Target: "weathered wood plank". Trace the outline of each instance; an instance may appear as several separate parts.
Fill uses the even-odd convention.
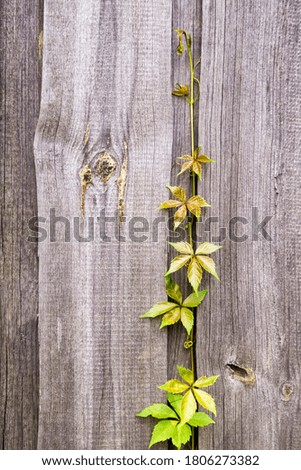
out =
[[[112,237],[112,242],[99,240],[99,230],[103,231],[104,221],[95,226],[95,241],[79,243],[72,234],[69,244],[62,240],[63,223],[57,225],[57,241],[40,243],[40,392],[39,448],[116,448],[127,449],[147,447],[152,424],[149,420],[135,419],[135,413],[164,395],[154,385],[165,382],[167,375],[167,352],[166,335],[151,321],[139,320],[138,316],[164,295],[163,274],[166,268],[166,228],[159,226],[158,242],[153,242],[148,233],[144,243],[134,240],[130,221],[136,216],[146,217],[152,230],[152,221],[159,214],[154,210],[164,196],[164,186],[168,180],[171,162],[172,138],[172,104],[170,92],[171,18],[171,4],[157,0],[152,2],[116,1],[101,2],[91,0],[85,1],[46,2],[45,17],[43,80],[41,111],[35,142],[37,171],[39,215],[49,219],[50,208],[71,221],[78,217],[81,234],[88,231],[88,216],[95,221],[104,208],[107,217],[115,217],[119,205],[117,183],[125,157],[124,142],[128,148],[124,215],[126,223],[107,223],[106,235]],[[92,168],[94,186],[88,186],[85,201],[85,222],[81,220],[79,171],[86,163]],[[106,184],[101,182],[96,170],[99,156],[108,151],[116,161],[117,169]]]
[[[205,150],[218,161],[204,176],[204,191],[212,205],[211,215],[219,217],[219,225],[213,225],[211,235],[217,235],[217,226],[229,228],[230,219],[237,216],[245,217],[248,223],[235,226],[239,234],[246,233],[249,238],[244,242],[236,243],[230,240],[228,231],[222,252],[216,256],[221,274],[221,285],[207,278],[210,293],[199,314],[198,339],[200,345],[199,368],[205,373],[220,373],[221,377],[214,390],[218,405],[217,425],[200,433],[200,447],[220,449],[287,449],[300,448],[300,308],[300,138],[301,134],[300,111],[300,66],[301,44],[300,28],[301,6],[299,1],[218,2],[211,0],[204,0],[202,18],[202,98],[200,104],[200,134]],[[273,220],[266,227],[273,240],[269,242],[256,232],[255,209],[260,221],[270,214]],[[232,373],[227,364],[233,364],[243,368],[240,373],[248,376],[244,369],[249,368],[256,374],[254,386],[239,379],[239,369]],[[252,239],[252,207],[255,231]]]
[[[0,51],[1,71],[1,109],[0,214],[1,219],[0,234],[0,427],[0,449],[36,449],[37,437],[38,403],[38,351],[37,328],[38,297],[37,292],[38,269],[37,246],[27,240],[29,219],[37,214],[35,173],[32,141],[37,121],[39,102],[39,81],[38,42],[41,10],[38,1],[1,2],[0,13],[0,28],[1,47]]]

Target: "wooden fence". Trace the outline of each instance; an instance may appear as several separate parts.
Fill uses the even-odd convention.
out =
[[[213,205],[200,228],[199,236],[224,239],[222,252],[216,256],[222,283],[204,278],[210,292],[197,315],[197,365],[199,374],[221,374],[213,391],[218,405],[217,424],[198,433],[200,449],[301,449],[300,370],[301,357],[300,272],[301,84],[301,2],[297,0],[151,0],[64,0],[1,1],[1,197],[0,278],[1,282],[0,351],[0,446],[5,449],[146,449],[153,422],[134,417],[144,407],[163,398],[156,386],[174,376],[176,364],[188,365],[181,328],[159,331],[157,322],[137,318],[165,294],[162,276],[168,264],[167,225],[155,219],[160,215],[155,209],[166,196],[165,185],[176,180],[176,158],[189,149],[188,111],[184,103],[171,97],[170,91],[177,80],[188,81],[185,60],[176,56],[174,29],[181,27],[193,33],[196,57],[201,55],[201,92],[196,133],[206,152],[217,160],[205,173],[202,194]],[[94,168],[105,151],[116,161],[116,170],[106,183],[94,177],[94,186],[87,187],[85,198],[85,223],[81,217],[81,184],[79,173],[86,163]],[[108,221],[105,241],[101,221],[96,227],[93,241],[77,241],[89,233],[89,216],[93,222],[100,215],[113,218],[126,217],[123,223]],[[144,216],[150,228],[145,241],[134,240],[129,221]],[[36,215],[47,232],[46,241],[33,243],[29,224]],[[64,217],[70,222],[70,241],[64,239],[69,223],[57,218],[54,233],[50,233],[49,218]],[[234,239],[246,233],[246,241]]]

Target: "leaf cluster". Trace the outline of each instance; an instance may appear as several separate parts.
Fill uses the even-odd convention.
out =
[[[174,446],[178,449],[180,449],[182,444],[186,444],[189,440],[192,433],[192,427],[204,427],[214,423],[210,416],[203,412],[195,412],[191,418],[187,423],[184,423],[182,419],[182,408],[183,396],[169,393],[167,396],[169,404],[157,403],[152,405],[142,410],[137,416],[145,418],[151,416],[159,420],[159,422],[155,425],[149,445],[149,448],[158,442],[162,442],[171,439]]]

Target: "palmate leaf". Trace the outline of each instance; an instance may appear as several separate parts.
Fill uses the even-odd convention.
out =
[[[142,417],[146,417],[151,416],[158,419],[164,419],[169,418],[178,419],[178,417],[176,413],[168,406],[164,404],[160,403],[156,404],[154,404],[144,409],[139,413],[135,416]]]
[[[194,386],[195,387],[199,388],[211,386],[214,384],[219,377],[220,376],[212,376],[208,377],[204,376],[195,381]]]
[[[182,402],[181,409],[181,423],[186,423],[192,418],[195,413],[197,409],[197,404],[193,393],[191,389],[184,395]]]
[[[151,439],[149,446],[149,448],[153,446],[155,444],[159,442],[162,442],[169,439],[173,436],[175,429],[178,423],[176,420],[162,420],[154,427]]]
[[[208,393],[198,389],[194,388],[193,391],[195,397],[199,404],[204,408],[210,411],[215,415],[216,415],[216,407],[215,402],[212,396]]]
[[[194,322],[194,316],[193,312],[189,309],[185,307],[181,307],[181,311],[180,318],[183,325],[186,330],[188,335],[190,335]]]
[[[197,259],[196,258],[192,258],[188,267],[188,279],[195,292],[197,292],[202,279],[202,269]]]
[[[194,382],[193,372],[189,369],[183,367],[179,365],[177,365],[177,367],[179,374],[183,380],[184,379],[188,384],[192,385]]]
[[[188,424],[180,425],[178,424],[175,429],[172,438],[172,442],[175,447],[179,450],[180,450],[182,444],[186,444],[189,440],[192,432],[191,428]]]
[[[149,311],[139,317],[142,318],[154,318],[158,316],[168,312],[176,307],[178,307],[178,304],[170,302],[157,302]]]
[[[208,242],[204,242],[198,246],[195,252],[196,255],[208,255],[213,253],[217,251],[222,248],[221,246]]]
[[[162,390],[176,394],[181,393],[187,390],[189,387],[188,385],[176,379],[173,379],[168,381],[163,385],[156,387]]]
[[[212,420],[210,416],[203,412],[196,412],[193,417],[189,420],[188,424],[191,426],[196,427],[204,427],[209,425],[210,424],[215,424],[214,420]]]
[[[167,313],[163,316],[160,328],[162,328],[169,325],[172,325],[179,321],[181,317],[181,311],[180,307],[176,307],[168,313]]]
[[[205,200],[205,199],[197,195],[190,198],[187,202],[187,207],[190,212],[198,218],[200,217],[201,213],[201,208],[204,207],[210,207],[210,206]]]
[[[205,297],[208,292],[208,290],[201,290],[203,291],[198,291],[196,294],[195,292],[189,295],[184,301],[182,305],[184,307],[189,307],[191,308],[199,306],[202,301],[203,301]]]
[[[215,263],[213,259],[207,256],[199,255],[197,255],[197,259],[199,263],[202,267],[204,269],[212,275],[218,280],[220,280],[219,277],[216,272],[215,267]]]
[[[181,290],[178,284],[176,284],[174,280],[173,281],[169,275],[166,275],[165,278],[165,286],[167,295],[174,300],[179,304],[183,303],[182,302],[182,295]]]

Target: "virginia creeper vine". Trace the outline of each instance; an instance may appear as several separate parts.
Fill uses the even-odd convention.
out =
[[[194,123],[194,106],[200,95],[200,82],[194,74],[201,61],[193,62],[192,40],[191,35],[182,30],[176,30],[179,41],[177,49],[177,54],[182,55],[186,49],[189,63],[190,77],[190,84],[178,84],[171,94],[186,100],[190,107],[190,126],[191,146],[190,153],[181,157],[181,170],[178,175],[189,172],[191,184],[191,196],[187,197],[186,192],[182,186],[167,186],[174,198],[165,201],[160,205],[159,209],[177,209],[174,215],[174,226],[175,230],[188,217],[188,222],[186,226],[189,241],[183,241],[169,244],[179,253],[171,262],[169,269],[165,275],[166,292],[171,301],[158,302],[140,318],[154,318],[162,315],[161,328],[181,322],[187,333],[187,339],[183,347],[190,350],[191,369],[187,369],[181,366],[177,366],[179,375],[184,380],[172,379],[157,388],[167,392],[168,405],[163,403],[156,403],[142,410],[137,416],[144,417],[151,416],[159,420],[153,430],[149,447],[159,442],[170,439],[175,447],[180,449],[182,444],[186,444],[190,441],[190,449],[196,449],[195,428],[207,426],[215,422],[207,413],[198,411],[198,405],[215,415],[216,411],[215,401],[211,395],[202,389],[214,384],[219,376],[201,377],[197,379],[195,359],[195,319],[196,309],[205,298],[208,290],[198,290],[202,280],[203,270],[207,271],[219,280],[213,259],[208,256],[222,247],[205,241],[196,247],[193,238],[193,228],[196,220],[200,219],[202,207],[210,207],[203,197],[197,195],[196,178],[202,179],[202,164],[209,163],[214,161],[201,152],[201,146],[195,146]],[[179,285],[172,279],[171,274],[186,266],[188,281],[194,291],[183,300],[182,293]]]

